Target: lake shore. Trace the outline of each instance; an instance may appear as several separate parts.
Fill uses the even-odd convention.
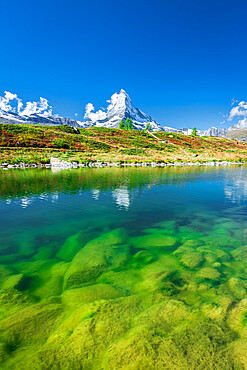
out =
[[[71,164],[68,166],[86,166],[90,167],[107,166],[154,166],[203,164],[227,162],[232,163],[243,163],[247,161],[247,149],[244,142],[220,137],[199,137],[161,131],[154,134],[142,131],[101,128],[96,127],[85,129],[79,129],[77,134],[72,127],[66,125],[58,126],[26,125],[8,125],[0,124],[0,167],[5,168],[19,168],[49,166],[51,157]]]
[[[43,168],[60,169],[68,169],[72,168],[74,169],[83,167],[86,168],[92,168],[115,167],[154,167],[181,166],[220,166],[239,165],[243,165],[247,162],[239,162],[219,161],[197,162],[100,162],[98,161],[94,162],[90,162],[80,163],[74,162],[60,161],[54,164],[50,162],[45,164],[39,163],[26,164],[22,163],[23,164],[17,164],[19,163],[13,164],[3,163],[0,165],[0,169],[4,170],[13,169]]]

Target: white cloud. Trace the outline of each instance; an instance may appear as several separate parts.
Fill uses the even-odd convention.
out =
[[[247,117],[247,102],[243,101],[242,101],[238,103],[238,105],[233,107],[230,112],[228,119],[228,121],[232,121],[234,117]]]
[[[10,101],[17,99],[18,99],[16,94],[13,94],[7,91],[4,92],[4,97],[0,97],[0,109],[4,110],[5,111],[15,112],[15,108],[11,106]]]
[[[18,113],[19,115],[23,107],[23,104],[21,100],[19,98],[17,108],[17,110]]]
[[[38,114],[47,117],[52,115],[52,109],[48,104],[48,103],[47,99],[40,97],[40,101],[38,102],[28,102],[26,103],[26,107],[20,113],[20,115],[25,116],[23,115],[29,116],[32,114]]]
[[[101,110],[96,111],[95,113],[93,112],[95,109],[92,103],[88,103],[85,108],[85,113],[84,117],[85,119],[89,119],[93,121],[105,119],[107,118],[107,113]]]
[[[4,92],[5,94],[5,99],[11,100],[16,99],[17,99],[17,94],[14,94],[10,92],[6,91]]]
[[[84,118],[89,118],[90,113],[95,109],[93,104],[92,103],[88,103],[85,108],[85,113]]]
[[[48,105],[48,100],[44,98],[40,97],[40,101],[36,102],[27,102],[24,108],[24,105],[22,101],[17,95],[7,91],[4,92],[4,97],[0,97],[0,109],[1,109],[8,112],[17,113],[22,116],[29,116],[32,114],[38,114],[47,117],[52,115],[52,107]]]

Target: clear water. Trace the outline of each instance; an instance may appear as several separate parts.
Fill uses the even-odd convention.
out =
[[[54,172],[48,170],[0,171],[0,367],[5,369],[247,369],[247,168],[243,166],[227,167],[183,167],[159,169],[152,168],[94,169],[67,170]]]

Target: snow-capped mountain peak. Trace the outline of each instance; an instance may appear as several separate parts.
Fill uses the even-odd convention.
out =
[[[132,119],[133,125],[135,129],[145,130],[146,124],[150,122],[152,129],[156,131],[158,130],[162,130],[161,126],[150,116],[144,113],[139,109],[134,106],[129,96],[125,90],[121,89],[119,93],[115,93],[111,96],[110,100],[107,100],[108,105],[105,110],[100,109],[94,113],[94,107],[92,103],[88,103],[86,107],[86,112],[84,117],[88,120],[85,122],[81,122],[80,124],[85,127],[95,126],[114,127],[118,127],[121,120],[125,120],[128,118]]]

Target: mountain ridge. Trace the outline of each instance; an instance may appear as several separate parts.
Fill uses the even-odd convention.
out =
[[[57,115],[52,115],[52,110],[46,99],[40,97],[40,102],[27,102],[25,109],[21,100],[16,95],[5,91],[5,97],[0,99],[0,117],[1,123],[8,124],[26,124],[57,125],[66,124],[73,127],[81,127],[83,128],[96,127],[119,128],[119,122],[128,118],[132,120],[134,129],[141,130],[145,130],[147,123],[150,123],[152,131],[162,131],[178,133],[191,134],[192,129],[188,128],[183,129],[166,126],[161,126],[156,120],[133,105],[130,96],[122,88],[119,93],[114,93],[109,100],[107,100],[108,105],[106,109],[101,109],[96,112],[92,103],[86,104],[86,111],[84,117],[84,121],[61,117]],[[211,127],[205,130],[197,130],[198,136],[221,136],[225,137],[232,131],[241,128],[247,128],[247,123],[243,122],[231,125],[229,128],[224,128],[220,129],[215,127]],[[17,108],[12,108],[9,102],[17,100]]]

